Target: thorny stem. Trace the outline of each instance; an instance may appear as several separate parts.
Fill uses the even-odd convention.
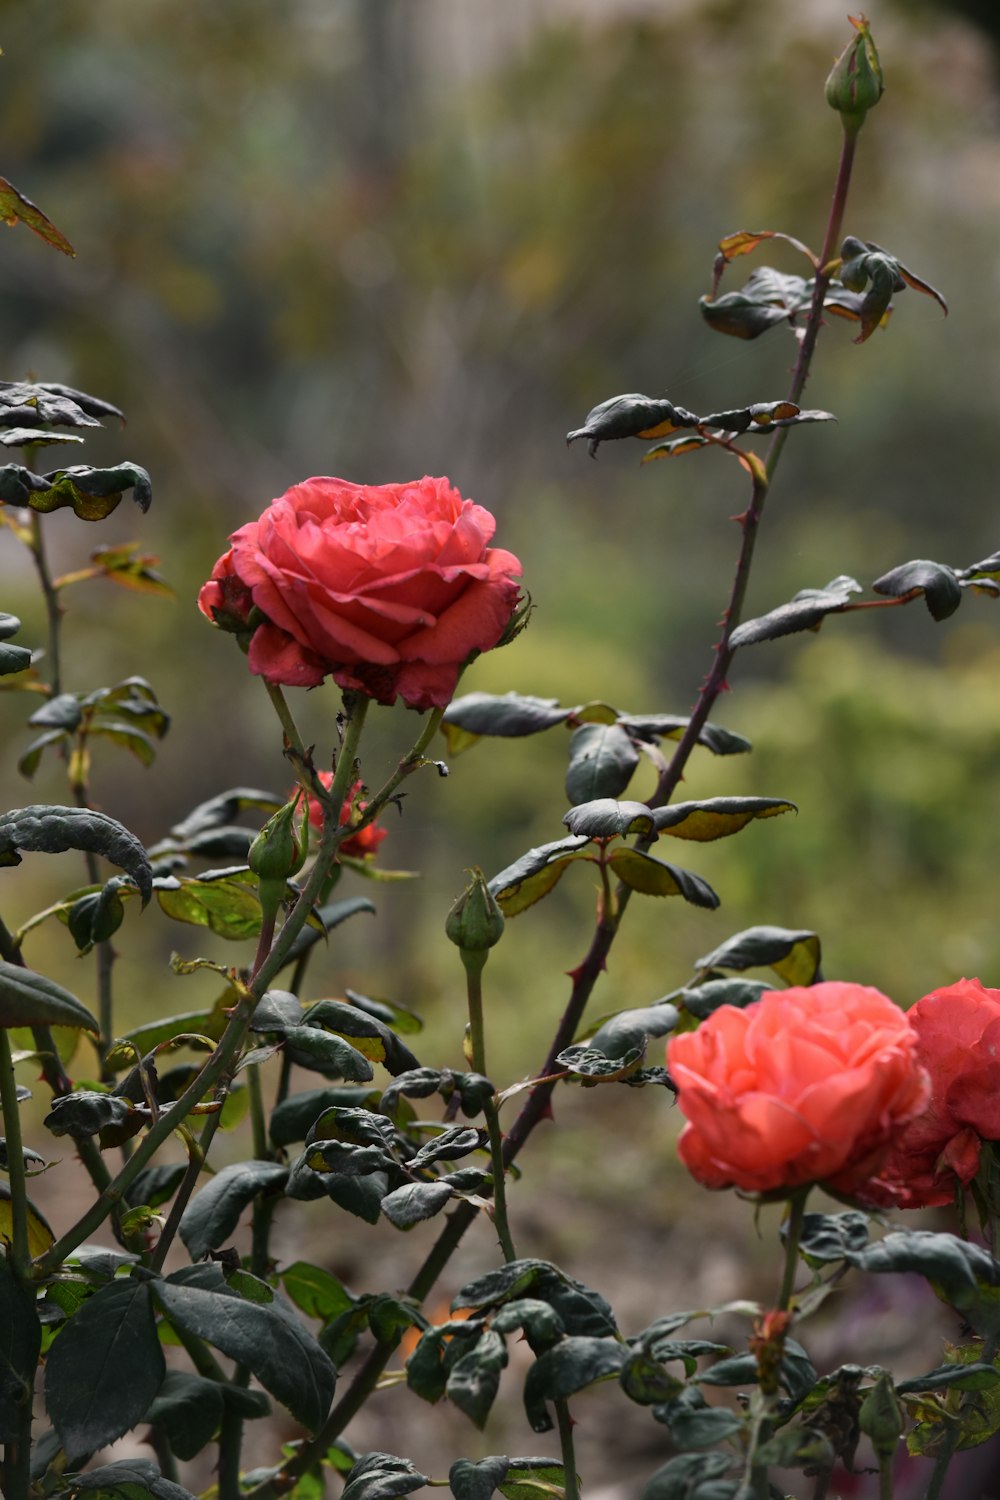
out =
[[[24,1281],[30,1273],[31,1258],[28,1241],[28,1210],[24,1156],[17,1091],[9,1034],[7,1028],[0,1028],[0,1099],[5,1131],[12,1220],[12,1239],[10,1247],[10,1266],[18,1281]]]
[[[798,1261],[798,1253],[809,1190],[808,1186],[796,1191],[789,1200],[787,1226],[785,1241],[785,1261],[782,1281],[776,1306],[778,1310],[785,1311],[790,1307]]]
[[[947,1430],[940,1450],[935,1460],[934,1466],[924,1500],[940,1500],[949,1466],[956,1449],[960,1434],[959,1423],[954,1423]]]
[[[564,1492],[565,1500],[581,1500],[577,1476],[573,1430],[574,1422],[570,1415],[567,1400],[557,1399],[554,1404],[560,1441],[564,1475]]]
[[[48,623],[48,667],[49,683],[52,697],[56,697],[61,691],[60,635],[63,612],[48,563],[42,523],[39,512],[32,510],[30,516],[30,539],[28,543],[38,576],[45,604]]]
[[[494,1221],[505,1262],[509,1263],[517,1259],[507,1214],[505,1169],[501,1128],[496,1100],[492,1098],[483,1106],[489,1137],[493,1182]],[[482,975],[488,951],[472,952],[462,949],[462,957],[466,972],[472,1063],[474,1071],[486,1076],[486,1065],[482,984]]]

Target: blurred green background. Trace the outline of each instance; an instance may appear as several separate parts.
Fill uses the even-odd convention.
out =
[[[66,686],[85,690],[143,672],[176,720],[151,772],[114,749],[94,769],[99,804],[151,843],[195,804],[234,784],[285,786],[276,721],[233,643],[198,616],[194,596],[233,529],[312,472],[377,483],[442,472],[498,516],[498,542],[520,555],[537,610],[519,641],[474,665],[462,688],[608,700],[628,712],[687,712],[707,667],[736,552],[743,493],[737,468],[711,452],[640,470],[638,443],[604,446],[596,463],[562,439],[600,399],[634,389],[707,411],[783,396],[796,347],[785,328],[749,345],[710,333],[697,312],[720,236],[738,229],[782,228],[819,248],[836,164],[840,124],[822,99],[826,71],[851,34],[841,5],[822,0],[538,1],[487,6],[460,0],[215,0],[213,6],[66,0],[58,6],[7,4],[0,29],[0,171],[52,217],[78,250],[70,262],[18,227],[0,235],[1,376],[63,381],[120,404],[129,426],[87,439],[86,462],[136,461],[151,470],[156,500],[144,519],[128,504],[93,528],[64,511],[45,520],[57,571],[83,566],[92,546],[131,539],[158,556],[176,603],[92,583],[69,592]],[[827,975],[876,984],[904,1004],[965,973],[1000,983],[995,876],[1000,787],[1000,616],[991,600],[969,596],[957,617],[935,626],[922,607],[828,620],[823,630],[743,652],[716,718],[755,742],[752,757],[694,760],[683,796],[750,793],[791,798],[801,811],[710,847],[672,845],[664,854],[708,877],[723,899],[719,912],[636,899],[594,1007],[644,1005],[685,981],[696,959],[738,929],[758,922],[820,931]],[[860,347],[841,321],[826,329],[806,398],[839,421],[793,434],[767,513],[747,607],[757,614],[842,572],[870,581],[913,556],[967,566],[999,547],[995,477],[1000,456],[1000,97],[993,7],[881,0],[871,17],[887,77],[887,93],[863,132],[846,230],[885,247],[947,294],[951,315],[908,290],[888,328]],[[346,928],[314,972],[315,993],[386,993],[428,1016],[427,1060],[460,1062],[461,978],[441,925],[471,863],[493,874],[533,844],[561,836],[566,738],[559,729],[534,740],[485,742],[452,763],[450,777],[414,780],[379,860],[426,878],[375,889],[380,913]],[[648,1136],[657,1165],[676,1184],[663,1096],[614,1089],[567,1105],[575,1147],[558,1158],[557,1212],[536,1215],[539,1252],[601,1258],[602,1221],[574,1207],[596,1148],[616,1129],[620,1168],[602,1192],[610,1214],[641,1201],[637,1244],[655,1243],[682,1212],[648,1189],[651,1157],[625,1138]],[[536,1067],[590,935],[594,882],[575,868],[547,902],[512,923],[489,968],[492,1070],[503,1083]],[[208,981],[168,973],[171,949],[245,962],[250,953],[133,910],[118,941],[123,1025],[209,1001]],[[13,770],[36,699],[1,694],[5,806],[65,799],[59,763],[45,762],[30,787]],[[83,878],[73,861],[32,858],[4,876],[0,907],[11,926]],[[45,623],[26,556],[6,533],[0,554],[3,607],[22,616],[22,642],[41,644]],[[375,785],[416,735],[414,715],[380,709],[365,747],[364,774]],[[92,977],[61,927],[31,939],[28,959],[88,998]],[[308,740],[328,754],[338,699],[328,686],[295,702]],[[726,289],[763,260],[799,271],[790,249],[732,267]],[[690,1253],[685,1273],[696,1296],[713,1258]]]

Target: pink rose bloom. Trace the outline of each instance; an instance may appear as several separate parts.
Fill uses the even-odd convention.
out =
[[[373,822],[347,839],[340,845],[338,853],[357,858],[374,853],[387,835],[387,830],[379,827]],[[355,782],[343,804],[339,820],[340,826],[346,825],[351,819],[356,807],[359,812],[366,810],[367,802],[356,800],[363,784],[360,780]],[[310,826],[317,832],[321,832],[323,823],[322,808],[318,800],[310,795],[308,802],[308,817]],[[328,788],[333,784],[333,772],[319,772],[319,780]]]
[[[454,692],[460,668],[470,656],[498,644],[519,598],[520,562],[509,552],[488,546],[496,525],[489,511],[463,498],[447,479],[426,477],[412,483],[369,486],[318,476],[293,487],[261,515],[231,535],[231,550],[219,559],[198,598],[201,612],[223,624],[224,609],[241,584],[265,619],[252,634],[248,654],[250,669],[276,685],[315,686],[329,674],[343,687],[388,704],[398,696],[416,710],[446,706]]]
[[[722,1005],[694,1031],[670,1038],[666,1062],[678,1089],[678,1104],[687,1121],[677,1146],[682,1160],[698,1181],[711,1188],[735,1186],[754,1193],[786,1191],[817,1182],[849,1194],[870,1177],[882,1161],[894,1133],[925,1106],[930,1085],[916,1057],[916,1038],[903,1011],[876,989],[847,982],[829,982],[767,993],[744,1009]]]
[[[963,979],[956,984],[931,992],[910,1009],[907,1016],[917,1038],[918,1057],[930,1076],[932,1094],[926,1109],[899,1134],[868,1197],[871,1201],[907,1208],[952,1204],[957,1194],[978,1172],[982,1141],[1000,1141],[1000,990],[985,988],[978,979]]]

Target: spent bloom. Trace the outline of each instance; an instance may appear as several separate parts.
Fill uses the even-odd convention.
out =
[[[959,1190],[977,1175],[983,1141],[1000,1141],[1000,990],[985,988],[978,979],[963,979],[954,984],[931,992],[910,1009],[907,1016],[917,1040],[917,1054],[931,1081],[931,1095],[927,1106],[897,1137],[868,1197],[875,1202],[909,1208],[951,1204]]]
[[[472,655],[498,644],[519,600],[520,563],[512,553],[488,546],[496,526],[490,511],[462,497],[447,479],[427,477],[410,483],[369,486],[318,476],[299,483],[269,505],[260,518],[236,530],[199,595],[199,607],[208,618],[247,637],[250,670],[276,685],[315,686],[330,674],[340,686],[387,704],[399,698],[417,710],[448,705],[463,665]]]
[[[371,823],[346,839],[339,847],[338,853],[349,857],[360,858],[375,852],[387,834],[387,830]],[[340,827],[352,820],[355,810],[363,813],[368,804],[358,798],[364,784],[359,780],[353,784],[341,808],[339,819]],[[311,828],[318,833],[322,832],[323,817],[322,806],[317,798],[310,796],[308,800],[308,820]],[[333,782],[333,772],[319,772],[319,779],[328,790]]]
[[[894,1133],[924,1107],[930,1086],[916,1056],[916,1038],[903,1011],[878,990],[855,983],[827,982],[765,993],[748,1007],[720,1006],[696,1031],[673,1036],[667,1047],[667,1064],[678,1090],[678,1104],[687,1121],[677,1146],[682,1160],[698,1181],[711,1188],[734,1186],[755,1194],[785,1191],[820,1182],[839,1192],[852,1193],[879,1167]]]

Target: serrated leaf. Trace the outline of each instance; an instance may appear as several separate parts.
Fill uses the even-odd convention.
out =
[[[570,1277],[549,1262],[535,1259],[523,1259],[511,1262],[464,1286],[452,1300],[452,1310],[492,1308],[529,1295],[550,1305],[558,1312],[568,1333],[600,1338],[618,1334],[611,1307],[601,1295]]]
[[[87,1455],[122,1436],[143,1418],[163,1379],[166,1366],[157,1334],[149,1283],[128,1279],[109,1282],[85,1302],[55,1340],[46,1362],[45,1391],[48,1411],[69,1457]]]
[[[532,849],[489,881],[488,886],[506,916],[517,915],[543,897],[557,883],[567,865],[575,860],[594,858],[586,849],[591,841],[585,836],[571,836]]]
[[[193,1266],[152,1284],[155,1299],[170,1320],[186,1332],[207,1341],[229,1357],[248,1366],[263,1387],[278,1400],[311,1432],[316,1432],[325,1420],[334,1394],[336,1372],[332,1363],[309,1333],[277,1298],[268,1306],[244,1300],[229,1289],[217,1265]]]
[[[842,612],[850,603],[852,595],[861,591],[861,587],[854,578],[839,576],[824,588],[801,590],[787,603],[758,618],[745,621],[735,629],[730,637],[730,646],[734,649],[806,630],[817,630],[829,613]]]
[[[584,835],[591,839],[604,839],[635,834],[644,835],[654,832],[654,815],[645,804],[634,801],[619,801],[609,798],[605,798],[576,805],[562,820],[573,835]]]
[[[157,878],[155,885],[157,900],[165,914],[178,921],[207,928],[222,937],[232,940],[242,940],[259,935],[261,923],[261,908],[256,890],[240,879],[201,879],[182,877]]]
[[[135,503],[143,513],[148,512],[152,499],[152,486],[147,470],[126,460],[109,468],[95,468],[89,465],[78,465],[57,469],[41,476],[31,476],[39,483],[27,488],[22,503],[39,512],[49,513],[62,508],[71,508],[78,518],[89,521],[103,520],[116,509],[126,490],[131,489]]]
[[[499,1388],[500,1376],[508,1361],[505,1341],[498,1333],[488,1329],[483,1332],[474,1347],[458,1359],[449,1373],[446,1388],[446,1395],[479,1429],[483,1429]]]
[[[381,1096],[379,1090],[358,1086],[343,1085],[328,1088],[312,1090],[288,1098],[275,1107],[270,1120],[270,1135],[274,1146],[283,1147],[304,1139],[312,1126],[324,1112],[336,1106],[369,1108],[378,1103]]]
[[[580,726],[572,735],[565,781],[567,798],[574,806],[600,799],[616,799],[625,791],[639,762],[639,753],[626,729],[620,724],[589,723]]]
[[[427,1477],[417,1471],[411,1461],[379,1452],[365,1454],[353,1467],[347,1477],[347,1484],[339,1500],[392,1500],[396,1497],[414,1492],[428,1484]]]
[[[862,1250],[869,1240],[868,1217],[863,1213],[854,1210],[837,1214],[808,1213],[804,1215],[798,1251],[810,1263],[823,1263],[845,1259],[848,1252]]]
[[[818,934],[807,930],[797,931],[762,925],[749,928],[728,939],[716,949],[696,962],[696,969],[703,970],[726,968],[741,970],[756,967],[771,967],[788,985],[798,986],[814,984],[820,977],[821,947]]]
[[[529,1423],[537,1433],[551,1430],[553,1423],[546,1409],[546,1401],[562,1400],[596,1382],[618,1376],[628,1354],[627,1346],[614,1339],[571,1336],[538,1357],[529,1371],[524,1384],[524,1404]]]
[[[33,805],[0,814],[0,865],[19,865],[21,852],[61,852],[72,849],[93,853],[108,859],[131,877],[139,889],[143,905],[148,901],[152,887],[152,873],[148,857],[138,839],[117,821],[98,811],[73,807]]]
[[[512,1458],[506,1477],[499,1486],[500,1492],[507,1500],[560,1500],[565,1493],[566,1479],[564,1466],[550,1458],[519,1458]]]
[[[706,881],[691,872],[669,864],[635,848],[622,847],[612,851],[606,860],[617,878],[630,888],[640,893],[658,896],[680,895],[689,903],[708,909],[717,909],[720,899]]]
[[[642,1061],[645,1050],[644,1046],[633,1046],[620,1057],[610,1058],[599,1049],[582,1045],[572,1045],[562,1050],[557,1056],[556,1061],[559,1066],[576,1075],[595,1082],[616,1082],[626,1078],[636,1070]]]
[[[350,1039],[351,1045],[365,1056],[381,1063],[394,1075],[419,1067],[419,1062],[391,1028],[370,1013],[342,1001],[328,999],[312,1004],[303,1016],[303,1025],[325,1028],[339,1036]]]
[[[657,831],[675,837],[700,841],[710,841],[733,834],[741,830],[752,820],[773,817],[789,811],[797,811],[796,805],[783,799],[742,797],[724,797],[669,805],[655,810],[652,816]]]
[[[281,1281],[286,1293],[293,1303],[308,1315],[328,1322],[338,1315],[351,1309],[356,1300],[340,1281],[327,1270],[303,1261],[298,1261],[280,1272]]]
[[[134,1105],[127,1099],[111,1093],[83,1090],[53,1098],[51,1111],[43,1122],[52,1134],[58,1137],[68,1135],[77,1140],[87,1139],[108,1127],[123,1125],[134,1113]]]
[[[230,1165],[219,1170],[194,1197],[180,1220],[179,1233],[193,1261],[198,1261],[224,1245],[234,1230],[244,1209],[262,1192],[275,1192],[285,1185],[288,1174],[288,1168],[273,1161],[249,1161]]]
[[[338,1077],[357,1082],[366,1082],[374,1078],[374,1070],[368,1058],[341,1037],[318,1027],[302,1025],[287,1028],[285,1035],[285,1051],[294,1063],[330,1077]]]
[[[0,960],[0,1026],[7,1028],[13,1027],[60,1026],[86,1030],[96,1036],[100,1033],[97,1021],[76,998],[53,981],[23,966]]]
[[[929,612],[936,621],[943,620],[955,612],[962,600],[962,592],[955,570],[946,565],[924,560],[915,560],[896,567],[876,580],[872,585],[874,592],[892,597],[902,597],[917,592],[922,592]]]

